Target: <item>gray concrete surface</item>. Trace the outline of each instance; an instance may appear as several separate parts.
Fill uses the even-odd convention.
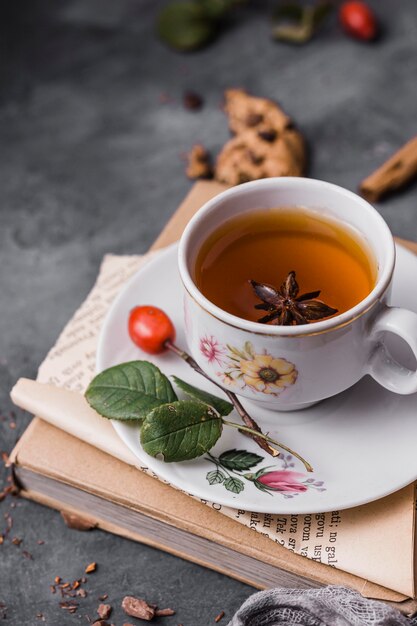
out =
[[[265,3],[253,2],[251,7],[238,12],[229,29],[212,47],[192,55],[179,55],[165,48],[154,36],[153,21],[160,2],[149,0],[33,0],[28,3],[17,0],[0,7],[0,235],[1,341],[0,364],[1,395],[0,450],[9,451],[31,418],[17,410],[15,430],[11,428],[9,389],[19,376],[35,377],[37,366],[67,320],[89,290],[104,252],[137,253],[146,249],[189,188],[180,154],[199,140],[215,151],[229,136],[220,106],[223,89],[238,84],[258,94],[278,99],[303,129],[311,148],[310,175],[355,189],[359,181],[404,141],[417,132],[417,3],[413,0],[374,2],[385,28],[380,42],[368,46],[343,37],[333,19],[308,47],[290,47],[270,41]],[[24,538],[20,548],[6,541],[0,547],[0,601],[8,605],[6,624],[21,625],[42,623],[35,615],[43,612],[47,625],[85,623],[84,612],[93,615],[99,595],[106,592],[115,608],[114,621],[119,626],[124,622],[119,605],[124,593],[131,592],[177,609],[177,616],[162,621],[168,626],[181,623],[187,626],[210,624],[221,609],[229,616],[252,591],[249,587],[160,552],[98,531],[86,534],[68,530],[58,514],[32,503],[17,499],[12,535]],[[51,594],[48,586],[56,574],[70,580],[78,577],[85,562],[98,561],[99,569],[89,584],[90,594],[77,614],[69,615],[58,607],[58,597]],[[417,185],[377,206],[396,234],[417,240]],[[192,114],[180,105],[183,89],[197,89],[205,98],[204,110]],[[11,500],[0,503],[0,533],[4,527]],[[166,105],[159,102],[164,92],[173,100]],[[24,559],[23,548],[33,553],[33,560]]]

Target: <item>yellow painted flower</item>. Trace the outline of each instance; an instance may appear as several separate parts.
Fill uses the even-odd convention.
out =
[[[227,387],[235,386],[236,382],[233,378],[231,374],[227,372],[223,373],[221,372],[217,372],[217,377],[218,375],[221,381],[221,384]]]
[[[267,354],[255,354],[253,360],[240,360],[240,369],[242,373],[245,384],[258,391],[269,394],[275,394],[283,391],[284,388],[294,384],[297,378],[297,371],[293,364],[282,358],[275,358]]]

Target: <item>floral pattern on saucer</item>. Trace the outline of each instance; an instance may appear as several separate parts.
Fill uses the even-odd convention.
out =
[[[248,471],[260,463],[265,458],[253,453],[243,450],[232,449],[222,453],[219,457],[215,457],[209,453],[206,459],[215,465],[215,469],[208,472],[206,478],[210,485],[223,485],[226,490],[236,494],[241,493],[245,488],[245,481],[249,481],[259,490],[270,495],[274,493],[279,493],[285,498],[291,498],[310,489],[315,489],[319,491],[326,491],[323,481],[318,481],[313,478],[307,478],[305,474],[289,469],[295,467],[293,456],[289,454],[282,456],[282,466],[276,469],[272,466],[263,467],[253,473]]]
[[[215,337],[206,335],[200,339],[200,352],[209,363],[223,367],[222,371],[217,371],[216,375],[221,379],[221,383],[227,387],[241,388],[248,387],[253,391],[276,396],[295,383],[298,376],[298,372],[294,364],[283,358],[273,356],[267,352],[256,353],[251,342],[247,341],[241,349],[229,345],[223,346]]]

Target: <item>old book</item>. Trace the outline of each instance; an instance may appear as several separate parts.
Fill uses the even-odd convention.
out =
[[[305,516],[270,516],[218,507],[212,503],[202,503],[135,469],[137,460],[115,436],[110,424],[85,411],[85,403],[80,392],[93,376],[95,345],[100,323],[110,302],[125,281],[145,260],[138,257],[109,257],[104,262],[99,279],[87,300],[75,315],[40,368],[39,377],[40,382],[65,386],[68,391],[51,386],[42,386],[32,381],[22,381],[16,386],[13,396],[16,403],[41,416],[45,422],[35,418],[21,439],[13,454],[15,473],[27,496],[59,509],[74,509],[91,517],[91,511],[100,527],[162,548],[236,577],[257,587],[276,585],[307,586],[326,583],[345,584],[359,590],[365,595],[398,602],[414,595],[414,556],[413,552],[415,497],[413,485],[376,503],[332,514]],[[222,189],[213,183],[199,183],[193,190],[157,241],[157,248],[176,240],[191,215],[207,198]],[[329,526],[337,524],[337,538],[333,545],[332,566],[314,559],[317,529],[322,529],[322,544],[329,540]],[[62,393],[69,394],[63,402]]]

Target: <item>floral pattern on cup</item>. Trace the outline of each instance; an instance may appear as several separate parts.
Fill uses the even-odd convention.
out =
[[[211,364],[215,362],[220,366],[221,366],[224,359],[225,350],[217,340],[211,335],[206,335],[200,339],[199,347],[201,353],[207,360]]]
[[[283,358],[273,356],[265,351],[261,353],[256,353],[251,342],[247,341],[243,347],[239,349],[231,345],[223,346],[212,336],[206,336],[200,339],[200,352],[211,364],[215,362],[225,369],[216,373],[225,387],[249,387],[252,391],[277,396],[297,381],[298,372],[294,364]]]
[[[252,359],[244,360],[240,360],[239,368],[243,375],[243,380],[246,385],[257,391],[267,394],[277,395],[285,388],[295,383],[297,376],[297,371],[292,363],[282,358],[274,358],[268,354],[255,354]]]
[[[206,478],[210,485],[222,485],[225,489],[238,495],[245,489],[245,481],[250,482],[259,490],[270,495],[274,493],[279,493],[285,498],[292,498],[311,489],[321,492],[327,490],[323,487],[324,483],[313,478],[307,478],[306,474],[291,470],[295,465],[293,456],[289,454],[281,456],[282,467],[277,468],[270,466],[260,468],[255,472],[248,472],[265,459],[254,453],[243,450],[232,449],[223,452],[218,458],[209,453],[207,459],[214,464],[215,468],[207,473]]]

